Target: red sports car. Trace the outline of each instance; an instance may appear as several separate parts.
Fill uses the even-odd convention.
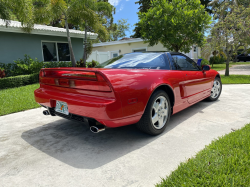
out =
[[[105,62],[94,68],[57,68],[41,69],[40,74],[40,88],[35,91],[35,99],[39,104],[48,109],[43,112],[45,115],[60,116],[69,119],[88,122],[90,126],[90,130],[96,133],[105,130],[106,127],[118,127],[132,124],[136,124],[139,129],[151,135],[157,135],[163,132],[169,122],[170,116],[206,98],[211,101],[217,100],[221,94],[222,86],[219,73],[206,65],[200,67],[192,60],[181,53],[173,52],[136,52],[118,56]]]

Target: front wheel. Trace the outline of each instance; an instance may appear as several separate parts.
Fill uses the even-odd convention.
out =
[[[158,90],[152,95],[149,101],[142,117],[138,123],[136,125],[140,130],[148,134],[152,135],[156,135],[160,134],[165,130],[166,126],[169,121],[171,112],[171,107],[169,98],[167,94],[162,90]]]
[[[215,77],[212,89],[211,88],[211,93],[210,97],[206,98],[210,101],[214,101],[217,100],[220,96],[222,90],[222,86],[221,79],[219,77]]]

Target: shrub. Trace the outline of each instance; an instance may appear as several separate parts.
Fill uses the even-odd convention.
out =
[[[11,63],[3,64],[5,63],[0,63],[0,68],[3,68],[5,71],[6,77],[16,76],[21,75],[25,75],[29,74],[38,73],[39,72],[41,68],[47,68],[66,67],[72,67],[72,63],[70,62],[45,62],[39,61],[36,59],[34,60],[27,55],[26,54],[24,60],[20,59],[13,61],[16,63]]]
[[[17,87],[23,86],[35,83],[38,83],[39,81],[39,73],[36,73],[28,75],[23,75],[11,77],[8,77],[0,79],[0,89],[3,89]]]
[[[17,65],[13,63],[9,63],[5,64],[6,63],[0,63],[0,68],[4,69],[5,71],[6,77],[15,76],[17,75],[14,73],[17,67],[18,69],[18,66]]]
[[[87,62],[86,65],[86,67],[91,68],[95,67],[100,64],[98,63],[100,62],[98,62],[94,60],[90,61],[92,62]]]
[[[43,62],[38,61],[37,58],[33,60],[30,56],[25,54],[24,57],[25,55],[24,59],[20,59],[20,57],[18,60],[14,61],[17,65],[19,67],[15,69],[14,72],[15,75],[26,75],[36,73],[40,71],[40,70],[43,66]]]
[[[78,66],[76,67],[86,67],[86,65],[83,60],[84,59],[80,59],[80,61],[77,61],[76,65]]]
[[[209,61],[202,57],[199,57],[199,59],[202,59],[201,63],[201,67],[203,65],[209,65]]]
[[[43,64],[43,68],[49,68],[64,67],[72,67],[72,62],[67,62],[61,61],[59,62],[44,62]]]
[[[224,57],[222,57],[219,55],[217,56],[210,57],[209,64],[222,64],[226,61]]]
[[[4,78],[6,76],[5,71],[3,68],[0,68],[0,78]]]

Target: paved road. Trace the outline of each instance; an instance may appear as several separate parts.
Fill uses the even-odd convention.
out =
[[[250,65],[234,65],[230,68],[229,69],[229,74],[240,75],[250,75]],[[223,75],[225,74],[225,70],[220,70],[222,71],[218,71],[219,73]]]
[[[51,187],[56,186],[64,187],[72,186],[97,187],[144,186],[142,187],[152,186],[161,180],[160,177],[164,177],[177,167],[180,162],[184,161],[194,155],[216,138],[230,132],[232,128],[237,129],[250,122],[250,85],[224,85],[222,94],[219,100],[215,102],[209,102],[203,101],[173,116],[168,127],[162,135],[155,137],[149,136],[138,131],[134,126],[130,126],[113,129],[109,129],[99,134],[92,134],[85,125],[56,117],[46,117],[42,115],[42,108],[27,111],[0,117],[0,181],[1,187],[14,186],[21,186],[25,187],[38,186],[47,186]]]

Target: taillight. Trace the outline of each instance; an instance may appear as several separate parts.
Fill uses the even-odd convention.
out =
[[[57,77],[74,78],[80,78],[92,80],[96,80],[97,78],[95,72],[89,72],[73,71],[63,71],[47,70],[42,70],[43,73],[42,74],[43,77]]]
[[[111,89],[108,83],[103,77],[103,76],[98,73],[92,72],[71,71],[60,71],[46,70],[42,70],[40,73],[40,83],[64,87],[68,87],[72,88],[88,90],[103,91],[107,91],[107,92],[111,91]]]

